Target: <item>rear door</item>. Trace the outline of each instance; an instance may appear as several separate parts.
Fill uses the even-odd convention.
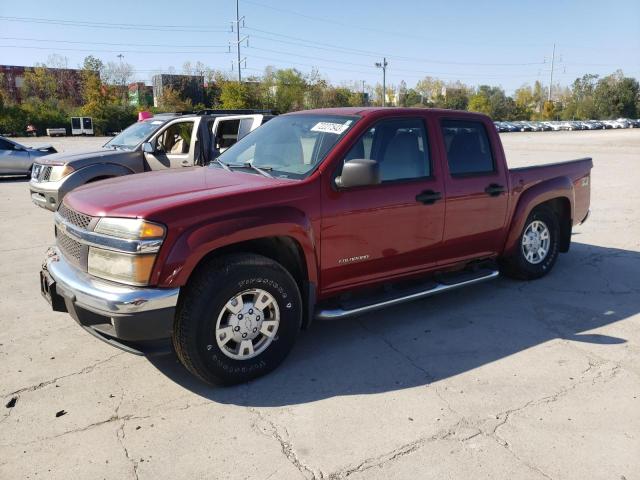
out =
[[[197,140],[196,118],[187,118],[173,121],[169,123],[158,132],[150,141],[155,150],[154,153],[145,153],[145,158],[150,170],[155,170],[174,168],[189,167],[194,165],[194,157]]]
[[[478,119],[468,118],[458,119],[445,117],[440,119],[441,140],[444,154],[446,202],[446,218],[444,230],[442,264],[451,263],[481,257],[490,256],[499,252],[504,241],[504,233],[508,204],[508,188],[506,167],[498,141],[497,135],[488,131],[493,126]]]
[[[231,115],[216,118],[213,124],[212,131],[214,157],[219,155],[253,130],[262,124],[262,115]]]
[[[382,183],[378,185],[345,189],[330,188],[323,202],[321,241],[322,288],[325,292],[373,282],[382,278],[389,279],[435,266],[442,238],[444,222],[444,198],[438,199],[443,193],[443,181],[438,162],[434,160],[433,152],[424,119],[407,117],[379,121],[366,131],[348,152],[343,161],[361,158],[379,161]]]

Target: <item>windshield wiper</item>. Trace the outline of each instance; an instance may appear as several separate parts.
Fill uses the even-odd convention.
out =
[[[245,162],[242,164],[224,164],[230,168],[247,168],[252,169],[256,171],[262,175],[269,178],[273,178],[273,176],[267,172],[273,170],[273,168],[269,166],[257,167],[251,162]]]
[[[250,162],[245,162],[243,165],[246,167],[251,168],[258,172],[264,176],[269,178],[273,178],[273,176],[266,170],[272,170],[272,167],[264,166],[266,167],[258,167],[254,165]]]
[[[232,171],[230,167],[226,164],[217,158],[214,158],[213,161],[220,165],[223,169],[230,172]]]

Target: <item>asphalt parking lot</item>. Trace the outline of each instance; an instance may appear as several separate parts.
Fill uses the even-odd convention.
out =
[[[0,179],[0,432],[0,478],[213,479],[395,478],[590,479],[640,480],[640,129],[630,130],[502,134],[507,156],[513,166],[593,156],[592,215],[586,224],[575,229],[570,253],[561,256],[551,275],[531,283],[503,279],[339,323],[316,323],[302,335],[288,360],[273,374],[248,384],[230,388],[214,388],[198,383],[170,356],[147,359],[124,353],[100,342],[81,330],[67,314],[53,313],[39,294],[38,271],[46,249],[53,241],[52,214],[31,205],[26,180]],[[52,143],[63,152],[103,143],[103,139],[24,139],[25,144]]]

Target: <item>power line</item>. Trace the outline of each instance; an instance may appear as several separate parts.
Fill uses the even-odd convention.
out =
[[[372,56],[378,58],[383,55],[390,59],[412,61],[410,62],[420,61],[430,63],[448,65],[475,66],[524,66],[543,65],[545,62],[519,62],[505,63],[469,62],[458,62],[397,55],[394,55],[388,52],[384,53],[355,49],[324,43],[317,42],[298,37],[268,31],[251,27],[246,27],[247,30],[255,31],[266,34],[304,42],[308,45],[301,45],[308,48],[316,48],[317,44],[325,49],[329,48],[339,52],[345,52],[353,54]],[[265,39],[273,41],[287,43],[276,39],[267,38]],[[265,38],[259,36],[254,36],[257,38]]]
[[[214,29],[202,26],[186,25],[166,25],[144,24],[110,23],[104,22],[76,21],[56,19],[52,19],[29,17],[20,17],[0,16],[0,20],[4,21],[30,23],[59,25],[77,27],[102,28],[111,29],[134,30],[150,30],[178,32],[207,32],[226,32],[229,30],[223,29]]]
[[[4,37],[0,36],[0,40],[11,40],[55,43],[78,44],[100,45],[115,46],[133,46],[146,47],[179,48],[226,48],[226,45],[187,45],[165,44],[147,44],[125,43],[96,42],[84,41],[57,40],[51,39],[24,38],[22,37]]]
[[[52,47],[27,46],[19,45],[0,45],[0,48],[7,48],[30,49],[53,51],[68,51],[89,52],[112,53],[130,53],[153,54],[163,54],[161,55],[170,54],[227,54],[228,52],[224,50],[218,51],[165,51],[125,50],[116,50],[94,49],[80,49],[74,48]]]

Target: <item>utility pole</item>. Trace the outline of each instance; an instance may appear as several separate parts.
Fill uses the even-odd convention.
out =
[[[231,22],[232,26],[232,31],[233,33],[235,23],[236,39],[237,60],[238,76],[238,83],[242,82],[241,64],[244,60],[246,65],[246,58],[241,58],[241,43],[247,39],[247,47],[248,45],[248,36],[245,35],[243,38],[240,38],[240,22],[244,27],[244,16],[240,18],[239,11],[239,0],[236,0],[236,20]]]
[[[386,106],[386,67],[388,66],[388,62],[386,61],[386,57],[384,57],[382,62],[377,62],[376,61],[375,66],[382,69],[383,73],[383,90],[382,107]]]
[[[365,80],[362,80],[362,101],[364,107],[366,105],[365,96]]]
[[[551,64],[550,77],[550,81],[548,93],[548,101],[551,101],[552,85],[553,80],[553,76],[555,60],[555,42],[553,45],[553,50]]]

